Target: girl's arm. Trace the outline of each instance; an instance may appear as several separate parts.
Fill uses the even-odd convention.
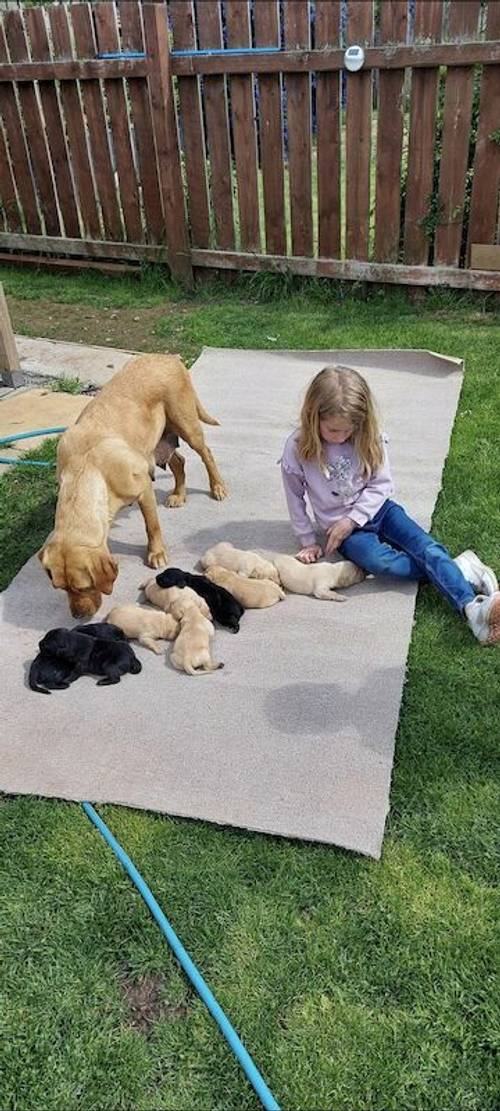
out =
[[[394,486],[391,474],[387,450],[384,443],[384,457],[381,467],[371,477],[361,492],[354,506],[346,515],[354,523],[354,527],[362,527],[372,520],[384,503],[394,492]]]
[[[281,461],[281,472],[290,519],[293,529],[303,549],[317,544],[316,535],[306,509],[305,497],[306,491],[306,485],[303,472],[292,469],[285,453]]]

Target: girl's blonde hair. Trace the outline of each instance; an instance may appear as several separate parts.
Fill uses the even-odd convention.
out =
[[[320,467],[324,467],[326,462],[323,443],[320,434],[320,420],[338,415],[353,425],[353,433],[350,439],[357,453],[365,476],[369,478],[383,464],[383,447],[375,403],[367,382],[357,371],[340,365],[324,367],[312,380],[307,390],[301,412],[298,452],[303,460],[316,461]]]

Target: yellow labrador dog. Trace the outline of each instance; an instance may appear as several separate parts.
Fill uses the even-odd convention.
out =
[[[67,591],[72,616],[91,618],[99,608],[103,594],[111,594],[119,566],[109,551],[107,540],[110,525],[118,510],[137,501],[144,519],[148,541],[147,560],[151,567],[157,568],[167,563],[152,482],[157,447],[161,466],[168,462],[175,479],[175,487],[167,502],[171,506],[182,505],[186,496],[184,460],[175,449],[176,437],[181,437],[198,453],[206,466],[212,496],[221,501],[227,492],[210,450],[205,444],[201,421],[215,426],[219,423],[205,411],[196,394],[188,371],[178,356],[158,354],[134,357],[112,378],[82,412],[75,425],[62,436],[58,447],[57,464],[59,488],[54,529],[38,555],[54,586]]]

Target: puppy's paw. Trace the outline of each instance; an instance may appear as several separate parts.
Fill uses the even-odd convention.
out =
[[[147,561],[149,566],[155,569],[163,566],[167,566],[168,560],[168,554],[165,548],[162,547],[158,549],[148,551],[148,556]]]
[[[222,483],[218,483],[211,488],[211,496],[216,500],[223,500],[229,496],[229,492],[226,486]]]
[[[180,507],[184,505],[186,501],[186,495],[184,494],[181,495],[172,493],[166,497],[165,505],[169,508],[176,508]]]

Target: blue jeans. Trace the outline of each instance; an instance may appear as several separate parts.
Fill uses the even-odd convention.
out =
[[[373,575],[388,574],[406,579],[431,581],[456,610],[463,612],[465,606],[474,599],[476,593],[453,560],[448,551],[409,517],[401,506],[388,498],[373,519],[364,526],[356,529],[339,547],[339,553]]]

